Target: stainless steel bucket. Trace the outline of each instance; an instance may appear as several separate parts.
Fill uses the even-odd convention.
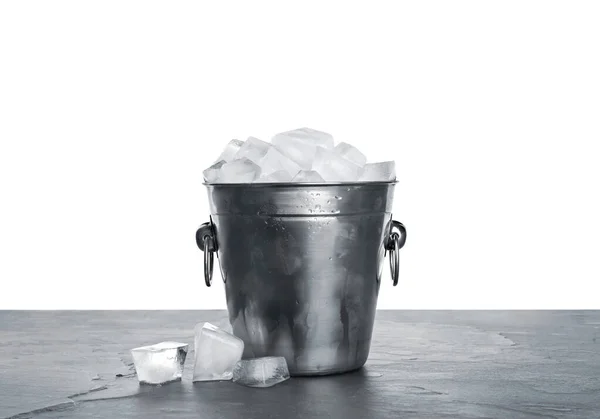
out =
[[[206,285],[210,287],[215,251],[225,285],[229,318],[235,335],[245,342],[244,357],[285,356],[291,375],[324,375],[354,370],[364,365],[368,356],[385,253],[389,252],[392,277],[395,286],[398,280],[399,250],[407,239],[403,224],[392,220],[392,205],[395,182],[370,182],[364,183],[312,184],[207,184],[211,221],[203,224],[196,234],[197,245],[204,251]]]

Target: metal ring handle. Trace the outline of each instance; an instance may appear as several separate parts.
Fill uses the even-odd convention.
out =
[[[398,284],[399,275],[400,255],[399,251],[404,245],[406,241],[406,230],[403,224],[392,219],[390,227],[389,234],[386,239],[384,245],[385,250],[390,252],[390,270],[394,287]]]
[[[214,261],[214,255],[212,250],[211,250],[214,246],[213,241],[211,236],[207,235],[203,237],[204,251],[204,274],[206,286],[209,287],[211,286],[212,280]]]
[[[389,259],[390,263],[390,268],[393,285],[394,286],[398,285],[399,273],[400,256],[399,251],[400,247],[399,242],[399,236],[396,232],[391,235],[391,240],[393,244],[393,248],[390,251],[390,255]]]
[[[217,250],[217,244],[215,230],[212,221],[212,216],[210,221],[202,224],[196,232],[196,241],[197,245],[204,253],[204,274],[206,286],[211,287],[214,264],[214,254]]]

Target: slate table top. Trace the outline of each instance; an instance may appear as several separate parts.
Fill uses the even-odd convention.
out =
[[[355,372],[333,376],[293,378],[269,389],[246,388],[231,382],[192,383],[193,355],[193,326],[205,320],[221,326],[227,325],[226,311],[0,311],[0,418],[245,418],[500,418],[600,418],[600,311],[378,311],[370,355],[365,367]],[[131,348],[164,340],[186,341],[190,346],[182,381],[157,387],[138,384],[129,352]]]

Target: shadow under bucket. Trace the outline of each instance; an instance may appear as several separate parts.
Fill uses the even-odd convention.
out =
[[[291,375],[323,375],[345,372],[362,367],[368,358],[385,252],[389,252],[392,277],[395,286],[398,278],[399,250],[406,240],[406,232],[402,224],[392,220],[392,207],[395,182],[364,182],[315,184],[301,183],[214,184],[206,184],[212,221],[202,225],[195,235],[198,245],[204,252],[206,285],[210,286],[215,251],[225,285],[228,311],[233,333],[245,342],[244,358],[268,356],[282,356],[286,358]]]

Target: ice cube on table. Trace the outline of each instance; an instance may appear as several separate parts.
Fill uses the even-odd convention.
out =
[[[306,128],[303,128],[281,133],[274,136],[271,143],[283,154],[297,163],[303,170],[310,170],[318,147],[321,147],[329,149],[333,148],[333,137],[329,134],[319,131]]]
[[[292,178],[292,177],[287,171],[283,170],[279,170],[279,171],[274,172],[266,176],[262,176],[257,180],[254,182],[260,183],[271,182],[275,183],[276,182],[291,182]]]
[[[213,183],[217,181],[221,167],[225,164],[226,164],[226,161],[222,160],[220,160],[207,169],[203,171],[203,175],[206,182],[211,183]]]
[[[232,371],[237,362],[241,359],[244,347],[243,341],[235,336],[209,323],[198,323],[195,328],[195,360],[193,376],[193,381],[209,381],[230,380],[232,377]]]
[[[233,370],[233,382],[250,387],[270,387],[282,382],[290,378],[289,372],[285,358],[281,357],[264,357],[252,359],[242,360],[238,362]]]
[[[321,183],[325,181],[318,172],[311,170],[301,170],[292,180],[292,182],[307,183]]]
[[[275,172],[283,170],[287,172],[290,176],[289,180],[299,172],[301,168],[297,163],[281,153],[279,150],[272,146],[271,146],[266,153],[258,163],[261,168],[261,176],[267,176]]]
[[[316,153],[312,169],[320,174],[325,181],[348,182],[357,181],[362,172],[362,168],[331,150],[329,150],[319,147]]]
[[[220,169],[218,175],[218,183],[248,183],[253,181],[261,176],[261,170],[259,166],[252,161],[246,158],[242,158],[228,163],[223,164]]]
[[[357,165],[357,166],[362,167],[366,164],[367,160],[366,156],[355,147],[345,142],[342,142],[335,146],[335,150],[338,154]]]
[[[244,142],[240,140],[234,139],[229,142],[225,147],[223,151],[219,157],[215,162],[222,161],[229,162],[233,160],[236,154],[244,143]]]
[[[172,381],[180,380],[182,376],[185,361],[188,349],[188,344],[178,342],[166,341],[153,345],[145,346],[132,349],[131,353],[139,382],[149,384],[161,384]]]
[[[387,162],[369,163],[364,166],[362,174],[359,179],[361,181],[391,181],[395,180],[396,176],[395,169],[395,161],[385,161]]]
[[[235,160],[239,159],[246,158],[250,160],[256,164],[259,164],[260,160],[264,157],[272,146],[272,145],[254,137],[249,137],[243,144],[235,155],[234,158]]]

